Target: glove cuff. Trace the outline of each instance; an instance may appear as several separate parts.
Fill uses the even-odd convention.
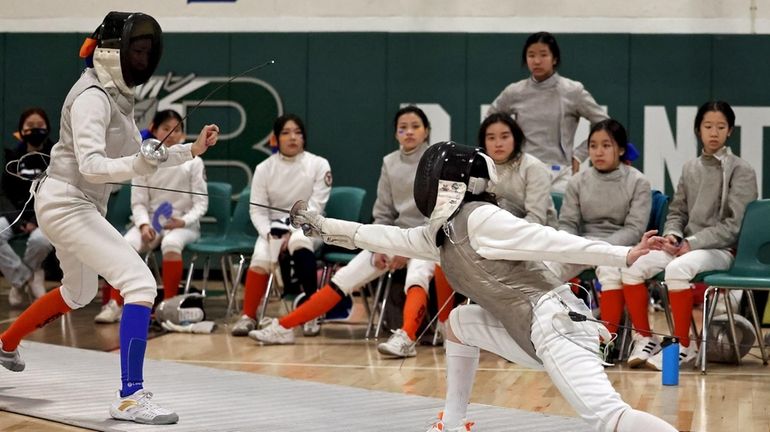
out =
[[[360,223],[342,220],[328,218],[325,219],[321,228],[321,236],[325,243],[350,249],[357,249],[354,241],[356,233],[361,226]]]

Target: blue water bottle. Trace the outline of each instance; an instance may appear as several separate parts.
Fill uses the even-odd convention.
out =
[[[679,345],[677,337],[664,337],[662,343],[661,342],[663,359],[662,368],[662,385],[674,386],[679,384]]]

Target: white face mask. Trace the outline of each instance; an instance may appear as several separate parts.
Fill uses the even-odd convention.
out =
[[[116,49],[102,48],[96,48],[94,51],[94,68],[97,74],[98,79],[105,88],[117,88],[124,96],[128,97],[133,95],[133,90],[126,84],[122,74],[120,58],[120,50]]]

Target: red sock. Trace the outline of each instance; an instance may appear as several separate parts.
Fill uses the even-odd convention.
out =
[[[279,320],[279,324],[285,328],[289,329],[304,323],[320,316],[330,310],[343,298],[337,290],[336,290],[328,284],[317,291],[296,309]]]
[[[56,288],[35,301],[30,307],[26,309],[0,337],[3,347],[3,351],[10,352],[15,350],[23,337],[34,331],[35,329],[40,328],[71,310],[64,301],[60,293],[60,288]]]
[[[269,275],[249,269],[246,276],[245,285],[244,299],[243,314],[255,319],[256,317],[257,310],[266,291],[269,278]]]
[[[416,333],[425,316],[427,305],[427,292],[421,287],[416,285],[408,288],[403,311],[403,324],[402,329],[412,340],[416,340]]]
[[[121,296],[119,291],[110,285],[108,284],[106,285],[109,287],[110,299],[110,300],[114,300],[120,306],[124,305],[123,304],[123,297]]]
[[[617,333],[619,324],[621,319],[624,307],[624,299],[623,290],[606,290],[601,292],[600,305],[600,312],[602,320],[607,321],[606,328],[612,333]]]
[[[693,305],[693,294],[691,289],[686,289],[682,291],[669,291],[669,299],[674,325],[674,335],[680,339],[680,344],[684,347],[688,347],[690,343],[689,334]]]
[[[168,299],[177,295],[179,284],[181,280],[183,271],[183,264],[182,260],[170,260],[164,259],[162,262],[162,275],[164,291],[164,300]]]
[[[626,307],[630,315],[632,324],[636,331],[643,336],[647,337],[651,337],[648,310],[648,292],[645,283],[639,284],[623,285],[623,292],[625,299]]]
[[[436,290],[436,299],[439,310],[438,316],[438,320],[443,323],[448,319],[449,315],[454,307],[454,292],[440,266],[435,266],[434,283]]]

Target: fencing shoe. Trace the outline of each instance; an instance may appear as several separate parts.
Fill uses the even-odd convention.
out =
[[[24,291],[22,288],[12,286],[9,292],[8,299],[10,307],[15,308],[22,306],[25,300]]]
[[[679,361],[680,369],[684,367],[694,367],[698,356],[698,348],[695,341],[691,340],[689,347],[680,346],[679,357]],[[645,362],[645,367],[652,370],[662,371],[663,356],[663,352],[661,351],[651,357]]]
[[[248,333],[248,337],[265,344],[293,344],[295,341],[294,333],[292,329],[286,329],[280,325],[277,319],[273,319],[270,325],[267,326],[260,330],[253,330]]]
[[[143,389],[135,393],[126,397],[121,398],[119,391],[117,395],[118,399],[110,405],[110,415],[115,419],[136,422],[136,423],[156,425],[173,424],[178,422],[179,418],[177,414],[170,410],[160,407],[151,401],[153,394]]]
[[[25,362],[21,358],[19,353],[18,348],[11,352],[7,352],[2,349],[2,341],[0,341],[0,364],[7,369],[14,372],[22,372],[25,368]]]
[[[307,337],[312,337],[320,335],[321,328],[320,323],[318,318],[315,318],[309,321],[308,321],[303,324],[303,335]]]
[[[378,344],[377,350],[382,354],[399,358],[412,357],[416,356],[415,342],[409,338],[409,337],[403,329],[399,329],[393,332],[388,341]]]
[[[45,281],[45,274],[42,268],[35,271],[33,277],[31,281],[28,285],[28,290],[34,299],[37,299],[41,297],[46,294]]]
[[[660,351],[661,347],[660,341],[658,337],[654,335],[650,337],[646,337],[640,334],[636,333],[633,336],[634,347],[630,356],[627,362],[628,366],[632,368],[637,368],[643,366],[648,359],[656,354]]]
[[[440,412],[437,419],[430,427],[426,432],[470,432],[472,427],[475,423],[462,420],[461,425],[453,428],[448,428],[444,425],[442,417],[443,417],[443,412]]]
[[[102,308],[101,312],[94,317],[94,322],[103,324],[116,323],[120,321],[122,311],[122,307],[118,305],[115,300],[109,300]]]
[[[256,325],[256,321],[247,315],[242,315],[239,319],[233,326],[231,332],[232,336],[246,336],[251,331],[255,329]]]

